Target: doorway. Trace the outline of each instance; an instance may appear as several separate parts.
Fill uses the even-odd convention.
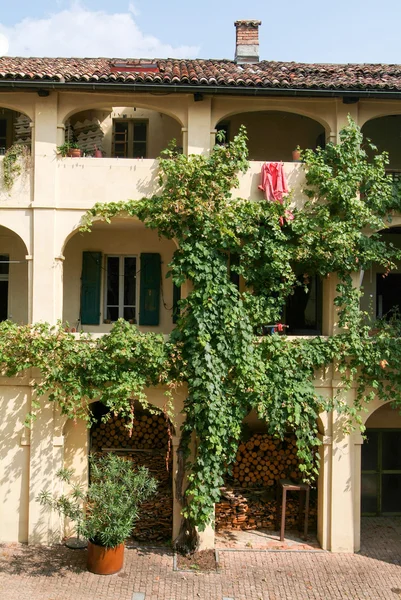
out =
[[[362,515],[371,516],[388,516],[401,515],[401,429],[367,429],[366,434],[366,440],[362,446],[361,467],[361,509]]]

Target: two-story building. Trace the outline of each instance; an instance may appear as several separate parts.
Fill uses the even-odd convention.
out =
[[[97,221],[91,233],[79,233],[81,218],[95,203],[141,198],[157,191],[158,156],[171,140],[186,154],[210,153],[220,129],[230,141],[243,123],[248,131],[250,167],[234,194],[246,198],[261,198],[258,188],[263,162],[282,160],[287,181],[296,202],[302,202],[305,177],[302,163],[291,160],[294,148],[314,148],[337,140],[349,114],[380,149],[390,151],[391,169],[401,173],[401,70],[399,66],[306,64],[259,61],[258,44],[259,21],[237,21],[236,26],[236,52],[233,60],[0,58],[0,155],[16,142],[27,145],[31,151],[9,189],[0,181],[0,318],[22,323],[67,321],[72,329],[105,335],[120,316],[144,330],[169,334],[174,326],[172,282],[164,277],[176,246],[134,219],[115,219],[110,226]],[[55,472],[63,465],[75,466],[85,482],[90,438],[85,424],[65,422],[54,405],[45,402],[30,431],[23,426],[33,393],[30,373],[11,379],[0,377],[0,541],[48,542],[60,536],[58,518],[45,515],[35,498],[40,490],[56,486]],[[358,551],[360,542],[361,486],[364,512],[390,515],[401,511],[401,418],[393,409],[374,401],[363,417],[372,434],[368,452],[365,456],[359,432],[345,437],[334,413],[321,415],[322,458],[318,489],[318,537],[323,548],[335,551]],[[292,334],[330,334],[336,331],[335,276],[314,287],[302,314],[293,319]],[[373,267],[363,280],[372,313],[380,317],[398,302],[401,285],[401,269],[384,280]],[[141,299],[148,283],[142,275],[145,262],[153,264],[162,292],[150,309]],[[175,393],[176,435],[173,440],[174,471],[185,390]],[[323,395],[332,396],[340,382],[331,371],[315,381]],[[77,141],[83,155],[77,158],[60,156],[57,148],[65,142]],[[149,389],[149,401],[159,407],[163,403],[163,389]],[[395,219],[389,232],[400,246],[401,219]],[[173,538],[177,535],[180,523],[179,505],[174,501]],[[205,546],[214,542],[211,529],[202,535]]]

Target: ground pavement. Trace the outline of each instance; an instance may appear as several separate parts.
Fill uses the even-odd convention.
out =
[[[218,553],[220,571],[216,573],[179,572],[173,570],[173,555],[168,549],[127,549],[124,570],[116,575],[104,577],[88,573],[85,568],[86,550],[70,550],[62,546],[49,548],[18,545],[0,545],[0,600],[257,600],[330,600],[335,599],[372,600],[401,598],[401,518],[389,519],[371,519],[362,521],[362,548],[359,554],[334,554],[316,550],[313,543],[307,549],[293,540],[280,549],[278,545],[248,537],[245,543],[233,540],[228,545],[220,541]]]

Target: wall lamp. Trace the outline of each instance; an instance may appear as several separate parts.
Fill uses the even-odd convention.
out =
[[[204,99],[204,97],[202,93],[200,92],[196,92],[192,95],[194,96],[194,101],[196,102],[203,101]]]
[[[44,89],[39,89],[37,92],[38,96],[41,97],[48,97],[49,95],[49,91]]]
[[[353,96],[346,96],[342,98],[343,104],[349,105],[352,104],[357,104],[355,103],[359,102],[359,97]]]

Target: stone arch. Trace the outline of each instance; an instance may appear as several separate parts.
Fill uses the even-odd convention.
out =
[[[19,323],[28,323],[29,319],[29,307],[28,296],[29,292],[28,283],[28,270],[29,260],[27,242],[26,237],[27,231],[20,231],[21,234],[25,234],[23,238],[17,231],[18,225],[14,214],[14,219],[11,229],[2,224],[0,229],[0,311],[2,320],[7,318]]]
[[[316,119],[293,110],[271,110],[253,110],[241,112],[236,112],[221,119],[216,125],[217,129],[226,127],[228,131],[228,136],[231,140],[242,123],[247,127],[249,156],[250,160],[281,160],[285,162],[292,162],[292,152],[298,145],[302,147],[314,147],[324,144],[329,130]]]
[[[288,107],[284,109],[270,107],[264,109],[260,107],[252,107],[243,111],[233,110],[218,119],[215,124],[216,129],[228,127],[228,135],[230,140],[237,133],[240,124],[244,124],[247,128],[249,140],[248,144],[251,160],[282,160],[287,163],[292,160],[291,152],[299,145],[305,148],[324,144],[329,137],[331,129],[328,123],[320,117],[306,111]],[[268,142],[272,138],[271,148]],[[258,139],[259,148],[256,143]]]
[[[401,171],[401,152],[399,148],[399,143],[401,131],[401,110],[390,113],[386,113],[382,115],[377,115],[365,121],[361,128],[363,135],[367,138],[371,139],[373,143],[377,146],[379,152],[388,151],[390,162],[388,168],[391,171]],[[366,150],[370,153],[369,149]]]
[[[151,100],[150,102],[139,99],[130,99],[124,95],[124,98],[118,97],[111,103],[110,97],[95,101],[91,98],[87,103],[88,107],[84,110],[98,110],[107,109],[111,110],[113,106],[123,106],[131,108],[138,108],[147,109],[162,113],[174,119],[179,123],[181,127],[185,127],[185,124],[178,111],[168,107],[164,101],[163,105]],[[78,103],[73,107],[69,107],[60,113],[61,122],[64,123],[73,115],[82,111],[82,105]]]
[[[386,410],[390,409],[394,410],[391,406],[392,400],[384,401],[375,396],[373,400],[366,405],[366,412],[361,413],[362,422],[365,427],[369,427],[369,421],[374,414],[377,414],[377,411],[380,411],[382,408],[387,407]]]
[[[65,130],[65,141],[77,141],[82,151],[89,155],[93,154],[94,147],[102,151],[103,156],[125,158],[157,158],[174,138],[177,148],[183,149],[182,120],[174,111],[164,107],[159,107],[156,103],[138,102],[124,98],[124,103],[118,98],[110,107],[110,100],[104,101],[91,102],[87,107],[77,106],[67,112],[63,118]]]
[[[4,154],[7,149],[12,145],[16,143],[23,144],[31,147],[33,134],[32,136],[33,113],[29,114],[25,107],[21,110],[14,102],[4,102],[2,98],[0,102],[0,120],[1,124],[0,137],[0,153]]]

